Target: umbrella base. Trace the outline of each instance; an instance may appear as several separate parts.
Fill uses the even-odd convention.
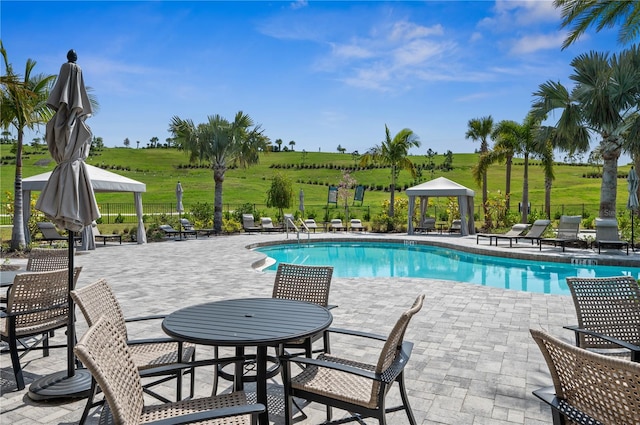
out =
[[[29,388],[28,397],[33,400],[37,401],[66,398],[85,398],[89,396],[91,388],[92,378],[90,372],[86,369],[77,369],[73,377],[68,377],[68,371],[57,372],[43,377],[32,383]]]

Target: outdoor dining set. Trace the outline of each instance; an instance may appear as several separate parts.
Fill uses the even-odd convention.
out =
[[[409,402],[404,376],[414,344],[403,337],[412,317],[422,309],[426,297],[422,294],[403,312],[387,336],[331,327],[333,320],[329,299],[333,267],[279,263],[270,298],[228,298],[187,306],[167,315],[125,318],[116,294],[105,278],[75,288],[82,268],[73,269],[74,290],[68,291],[69,264],[68,249],[32,249],[26,269],[3,275],[2,286],[8,291],[1,301],[0,336],[10,356],[17,389],[26,388],[20,358],[31,349],[40,349],[46,357],[50,349],[66,346],[47,343],[52,332],[69,327],[71,300],[85,318],[88,329],[73,346],[71,357],[74,367],[91,375],[90,383],[81,396],[88,398],[79,423],[85,423],[91,414],[112,423],[148,423],[159,420],[171,423],[211,420],[215,423],[269,424],[270,396],[267,381],[279,377],[286,425],[294,423],[304,412],[300,400],[327,405],[327,421],[332,420],[332,407],[345,411],[356,420],[372,418],[385,425],[387,413],[403,409],[410,424],[417,424]],[[567,278],[579,323],[564,328],[575,333],[575,346],[542,330],[532,329],[531,334],[541,350],[550,372],[552,386],[538,389],[533,394],[551,407],[554,425],[570,420],[576,423],[640,423],[640,396],[636,390],[640,385],[640,289],[637,280],[628,276],[604,278]],[[364,346],[379,344],[378,356],[365,364],[346,353],[332,353],[331,334],[372,341]],[[157,320],[166,338],[130,340],[127,327],[143,320]],[[212,396],[195,397],[195,375],[204,366],[213,366]],[[402,400],[399,406],[386,406],[387,389],[396,383]],[[154,390],[158,385],[175,379],[175,396],[170,399]],[[210,359],[196,355],[204,345],[215,348]],[[246,383],[255,383],[255,392],[245,392]],[[145,395],[157,398],[157,403],[147,404]],[[185,381],[189,382],[189,394],[182,394]],[[220,380],[230,381],[220,392]],[[336,423],[348,422],[343,416]]]
[[[165,316],[125,318],[116,295],[104,278],[81,287],[75,287],[81,268],[74,271],[74,290],[68,291],[68,249],[32,249],[26,271],[15,271],[12,282],[2,282],[8,293],[3,300],[0,335],[11,358],[17,389],[26,388],[20,358],[32,349],[41,349],[46,357],[50,348],[65,347],[49,345],[50,334],[69,325],[69,301],[73,301],[85,318],[88,329],[74,345],[71,357],[79,370],[88,371],[91,377],[90,385],[82,395],[88,399],[79,422],[83,425],[94,409],[108,423],[145,423],[177,417],[175,424],[210,419],[219,424],[269,424],[268,379],[278,375],[282,381],[286,424],[291,424],[300,409],[296,400],[302,399],[327,405],[327,420],[331,419],[331,407],[345,410],[359,417],[372,417],[385,424],[385,413],[404,409],[411,424],[417,424],[410,407],[403,373],[409,359],[413,344],[403,339],[411,318],[423,307],[424,295],[420,295],[400,317],[388,336],[331,327],[333,319],[328,297],[334,268],[327,266],[305,266],[282,263],[278,267],[271,297],[226,299],[189,306]],[[330,335],[334,333],[380,342],[379,356],[368,365],[331,352]],[[166,338],[129,340],[127,329],[128,324],[144,320],[161,320],[161,329],[167,334]],[[195,398],[194,388],[196,369],[214,365],[214,384],[211,397]],[[398,383],[403,405],[391,407],[384,405],[387,391],[394,383]],[[174,402],[154,390],[156,386],[172,379],[176,380]],[[195,356],[199,346],[215,346],[215,356],[206,360]],[[243,386],[249,382],[255,383],[255,394],[248,398]],[[229,380],[232,388],[219,393],[219,380]],[[144,394],[157,398],[158,404],[145,404]],[[231,348],[236,355],[220,355],[219,348]],[[189,380],[189,394],[183,394],[183,382]]]

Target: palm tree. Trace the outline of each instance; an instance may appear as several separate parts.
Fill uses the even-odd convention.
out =
[[[411,148],[420,146],[420,142],[412,130],[405,128],[395,135],[392,140],[389,128],[385,124],[385,140],[378,146],[372,148],[361,157],[360,166],[366,166],[372,162],[391,167],[390,201],[389,212],[390,217],[394,216],[395,187],[399,171],[402,169],[409,171],[415,180],[416,174],[416,170],[415,166],[408,156]]]
[[[634,1],[608,0],[555,0],[553,5],[557,8],[561,8],[562,28],[571,27],[569,34],[561,47],[564,49],[576,41],[590,27],[595,25],[597,33],[605,27],[610,28],[621,22],[618,39],[621,44],[625,44],[631,42],[640,35],[640,2]]]
[[[252,119],[241,111],[236,114],[234,121],[230,122],[219,115],[208,116],[208,121],[197,126],[190,120],[184,120],[174,115],[169,129],[177,140],[193,158],[210,161],[213,169],[213,176],[215,184],[214,207],[214,229],[218,232],[222,232],[223,204],[222,191],[225,174],[229,166],[236,165],[243,167],[258,163],[260,150],[264,150],[268,144],[268,140],[261,130],[259,125],[255,126]]]
[[[481,145],[480,150],[480,157],[479,161],[484,161],[483,156],[489,152],[488,140],[493,130],[493,118],[490,116],[479,118],[475,118],[468,121],[468,129],[465,135],[465,139],[471,139],[474,141],[480,141]],[[487,182],[486,169],[482,174],[481,178],[482,184],[482,201],[485,220],[489,219],[489,216],[487,208]]]
[[[46,102],[56,75],[31,74],[36,65],[35,61],[28,59],[26,63],[24,76],[22,80],[14,71],[8,60],[7,53],[0,40],[0,52],[5,63],[5,74],[0,82],[2,89],[2,107],[0,113],[0,123],[5,130],[12,125],[17,130],[17,144],[14,191],[14,211],[12,237],[10,250],[20,250],[26,246],[25,227],[23,216],[22,181],[22,162],[23,140],[25,129],[33,129],[38,125],[46,123],[53,115],[52,110],[47,107]]]
[[[294,142],[296,141],[292,140],[289,142],[290,148],[291,149],[289,150],[294,151],[294,147],[296,143]]]
[[[600,137],[600,147],[603,159],[603,171],[601,188],[599,218],[616,217],[617,168],[620,155],[623,150],[633,153],[640,143],[640,115],[638,111],[638,94],[640,90],[640,76],[637,71],[640,60],[640,49],[635,46],[630,49],[610,57],[607,53],[592,52],[580,55],[571,62],[575,72],[569,77],[577,83],[571,92],[560,83],[549,81],[542,84],[536,92],[532,112],[541,119],[552,111],[561,110],[561,115],[555,126],[558,137],[571,142],[570,149],[574,151],[586,151],[589,147],[590,135],[594,134]]]

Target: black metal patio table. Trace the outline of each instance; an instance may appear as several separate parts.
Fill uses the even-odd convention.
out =
[[[245,298],[217,301],[191,306],[176,311],[163,319],[162,328],[170,336],[181,341],[213,346],[224,346],[240,348],[249,347],[256,347],[256,394],[257,402],[267,406],[267,348],[289,341],[308,337],[323,331],[329,327],[332,321],[332,316],[328,309],[315,304],[284,299],[268,298]],[[268,409],[259,416],[259,425],[268,425]]]

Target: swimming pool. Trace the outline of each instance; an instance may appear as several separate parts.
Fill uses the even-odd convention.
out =
[[[631,267],[578,265],[563,263],[522,260],[468,253],[446,248],[423,245],[407,245],[396,243],[366,242],[316,242],[307,244],[286,244],[261,247],[254,249],[274,259],[276,263],[263,270],[276,271],[278,262],[312,265],[333,265],[335,277],[397,277],[438,279],[469,283],[506,289],[552,294],[570,294],[565,278],[573,276],[586,277],[601,277],[627,275],[640,279],[640,268]]]

